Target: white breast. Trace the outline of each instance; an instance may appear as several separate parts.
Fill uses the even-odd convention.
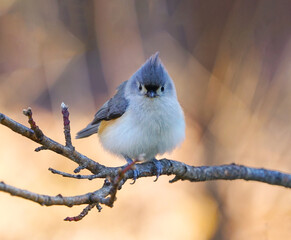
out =
[[[146,99],[145,98],[141,101],[130,102],[129,106],[126,112],[111,125],[107,127],[99,136],[101,143],[105,149],[115,154],[129,157],[133,159],[137,159],[143,153],[145,160],[152,160],[156,155],[171,151],[184,140],[185,134],[185,125],[183,112],[178,102],[174,97],[170,99],[165,97],[164,98]]]

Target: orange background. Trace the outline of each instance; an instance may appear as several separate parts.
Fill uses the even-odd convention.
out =
[[[60,105],[62,101],[69,105],[71,125],[73,135],[90,121],[98,108],[112,95],[119,84],[130,77],[150,55],[157,51],[176,85],[178,97],[185,112],[187,125],[186,139],[182,146],[166,157],[194,165],[213,165],[235,163],[290,172],[291,111],[291,40],[291,1],[259,0],[254,1],[228,0],[217,1],[211,0],[112,1],[0,0],[0,112],[28,126],[26,117],[22,115],[22,108],[32,107],[34,119],[47,136],[64,143]],[[94,209],[79,223],[63,222],[64,217],[78,215],[84,207],[80,206],[70,208],[58,206],[46,207],[0,192],[0,239],[203,239],[291,239],[291,191],[284,188],[260,183],[240,181],[221,181],[202,183],[181,182],[168,184],[169,177],[163,176],[154,184],[153,178],[139,179],[135,185],[126,184],[118,194],[114,208],[103,207],[101,213]],[[8,184],[42,194],[71,196],[93,191],[102,185],[102,180],[87,181],[63,178],[46,171],[50,167],[71,173],[77,166],[72,162],[50,151],[33,152],[38,145],[0,125],[0,180]],[[94,136],[88,139],[72,141],[77,150],[97,161],[108,166],[117,166],[125,163],[105,152]]]

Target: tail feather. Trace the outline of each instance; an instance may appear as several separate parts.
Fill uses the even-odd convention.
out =
[[[98,130],[100,123],[96,124],[90,124],[92,123],[88,124],[88,126],[81,130],[76,134],[76,139],[84,138],[89,136],[98,132]]]

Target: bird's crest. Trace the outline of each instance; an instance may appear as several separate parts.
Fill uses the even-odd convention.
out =
[[[159,52],[157,52],[154,54],[148,59],[146,61],[141,67],[139,70],[139,71],[140,72],[145,85],[163,85],[165,80],[166,79],[162,76],[166,73],[166,71],[159,57]]]

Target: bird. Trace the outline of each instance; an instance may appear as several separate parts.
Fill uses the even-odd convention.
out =
[[[156,158],[157,155],[161,155],[167,152],[170,152],[182,143],[185,137],[185,122],[184,113],[178,101],[174,83],[163,64],[159,56],[159,52],[157,52],[149,57],[146,61],[130,78],[119,85],[114,96],[104,103],[104,104],[96,113],[93,120],[83,129],[78,132],[76,136],[77,139],[84,138],[97,133],[100,142],[104,149],[118,156],[123,157],[129,165],[134,160],[149,161],[153,161],[156,168],[156,181],[163,170],[161,164]],[[138,171],[134,170],[134,182],[139,175]]]

